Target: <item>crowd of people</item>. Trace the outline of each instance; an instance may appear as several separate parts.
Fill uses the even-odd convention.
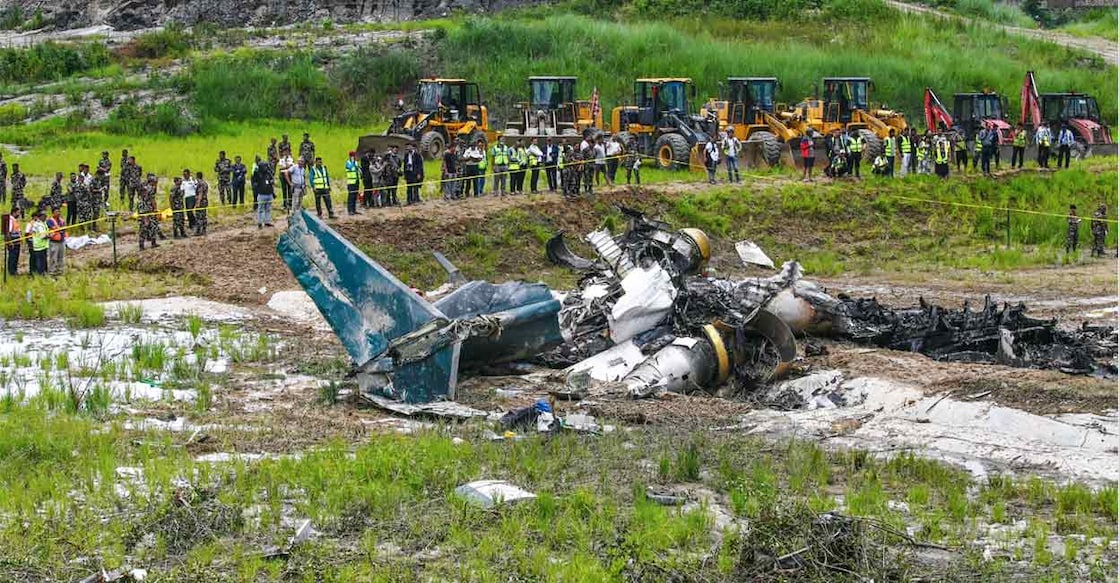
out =
[[[183,170],[170,187],[169,208],[161,212],[157,199],[159,182],[154,173],[144,173],[135,156],[122,149],[118,177],[118,202],[110,200],[113,163],[108,152],[102,152],[95,169],[82,162],[65,183],[63,173],[57,171],[46,195],[36,202],[26,196],[27,178],[16,163],[9,169],[0,152],[0,204],[12,204],[4,229],[8,273],[17,274],[21,247],[28,249],[30,274],[60,274],[64,268],[66,234],[76,226],[97,234],[103,215],[127,210],[138,220],[139,248],[154,247],[167,238],[159,223],[170,216],[173,239],[206,236],[209,222],[210,186],[201,171]],[[592,194],[595,186],[617,184],[619,168],[625,171],[625,184],[641,184],[642,157],[633,144],[624,144],[619,136],[608,137],[587,132],[577,144],[552,137],[500,137],[488,147],[484,140],[448,144],[440,159],[439,189],[445,201],[485,196],[488,176],[492,178],[489,193],[501,197],[526,193],[539,193],[543,189],[571,198]],[[286,135],[270,139],[264,157],[257,155],[251,165],[220,151],[214,164],[219,204],[225,206],[251,205],[258,229],[273,227],[273,205],[278,198],[284,212],[304,208],[305,197],[313,195],[316,214],[334,219],[331,173],[306,132],[297,149]],[[871,165],[873,175],[935,174],[946,179],[953,161],[958,172],[979,169],[986,175],[999,166],[1000,132],[984,126],[973,138],[971,151],[961,132],[919,133],[914,129],[892,130]],[[402,153],[396,144],[381,151],[350,152],[345,162],[346,212],[355,216],[359,210],[402,206],[397,193],[404,182],[404,206],[422,203],[421,188],[426,180],[423,157],[414,143],[406,143]],[[823,137],[824,172],[829,178],[861,177],[863,154],[869,149],[864,133],[836,130]],[[738,164],[744,145],[730,126],[700,149],[709,182],[715,184],[720,166],[725,166],[728,183],[742,182]],[[1056,143],[1057,168],[1068,168],[1075,139],[1067,126],[1055,137],[1044,123],[1031,138],[1038,148],[1037,166],[1049,169],[1052,145]],[[1102,255],[1107,233],[1106,206],[1101,204],[1092,219],[1093,255]],[[1011,130],[1012,168],[1023,168],[1028,132],[1021,125]],[[815,164],[816,140],[804,135],[799,144],[804,180],[811,180]],[[1066,251],[1076,251],[1080,222],[1074,205],[1070,210]],[[252,191],[251,201],[246,201],[246,186]]]
[[[1037,148],[1036,167],[1049,169],[1052,156],[1056,155],[1055,169],[1068,168],[1076,145],[1075,135],[1067,124],[1054,136],[1050,127],[1043,121],[1031,137],[1024,125],[1011,128],[1005,135],[992,125],[983,123],[970,141],[973,146],[969,149],[967,136],[959,130],[920,133],[912,127],[899,131],[893,128],[882,142],[882,150],[870,161],[872,174],[889,177],[911,174],[935,174],[942,178],[948,178],[953,161],[957,172],[967,173],[970,161],[972,171],[978,170],[988,176],[1002,165],[1000,146],[1010,142],[1012,154],[1009,167],[1020,169],[1024,167],[1026,146],[1032,142]],[[864,153],[868,151],[867,139],[861,131],[834,130],[823,137],[825,156],[824,173],[831,178],[860,177]],[[804,134],[798,144],[803,163],[802,168],[804,180],[811,180],[815,161],[815,138]]]

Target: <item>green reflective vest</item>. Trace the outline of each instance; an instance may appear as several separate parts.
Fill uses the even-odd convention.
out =
[[[865,140],[861,135],[856,134],[851,140],[849,146],[849,151],[852,153],[860,153],[863,149],[864,144]]]
[[[509,155],[508,148],[501,144],[496,144],[492,150],[493,157],[495,166],[504,166],[509,164]]]
[[[478,163],[478,168],[481,173],[485,172],[488,166],[488,157],[483,149],[483,155],[481,159]]]
[[[35,251],[43,251],[47,249],[49,245],[48,240],[48,230],[45,223],[41,221],[35,221],[31,223],[30,228],[32,236],[31,241],[31,248]]]
[[[312,167],[310,170],[311,184],[314,190],[329,190],[330,185],[329,175],[326,166],[320,167]]]
[[[937,143],[935,151],[935,163],[939,165],[948,163],[949,153],[949,148],[947,142],[941,141]]]
[[[962,138],[957,140],[956,139],[955,147],[956,151],[961,152],[966,152],[967,149],[966,140]]]
[[[1025,147],[1026,143],[1026,133],[1024,129],[1020,131],[1016,132],[1013,138],[1013,147]]]
[[[894,157],[896,150],[896,137],[887,137],[884,142],[884,152],[887,157]]]
[[[928,157],[928,148],[927,144],[924,144],[917,147],[917,157],[919,161],[924,160]]]
[[[903,135],[900,139],[900,152],[903,154],[907,154],[912,153],[912,145],[911,141],[908,136]]]
[[[558,170],[563,170],[564,166],[564,161],[565,157],[562,150],[558,153],[557,162],[557,166]]]
[[[345,170],[347,182],[347,185],[357,185],[359,182],[359,166],[357,162],[353,160],[347,160],[345,166]]]

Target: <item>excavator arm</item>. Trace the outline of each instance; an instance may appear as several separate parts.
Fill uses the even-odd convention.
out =
[[[926,125],[929,130],[935,132],[940,131],[941,123],[946,131],[953,128],[954,124],[953,118],[932,90],[927,87],[925,91],[924,110]]]
[[[1042,121],[1041,104],[1033,71],[1027,71],[1023,84],[1021,94],[1021,123],[1024,125],[1029,125],[1034,128],[1038,127]]]

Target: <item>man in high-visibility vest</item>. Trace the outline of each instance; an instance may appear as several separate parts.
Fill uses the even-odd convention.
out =
[[[52,210],[52,216],[47,219],[46,225],[48,229],[49,246],[48,261],[48,272],[52,275],[56,276],[63,273],[65,253],[65,223],[61,215],[61,209],[56,205]]]
[[[890,128],[888,137],[883,142],[884,149],[883,152],[887,164],[885,170],[885,176],[893,176],[897,149],[897,144],[896,129]]]
[[[26,228],[26,235],[30,237],[30,247],[29,270],[31,276],[47,274],[48,232],[45,221],[45,212],[38,210],[34,212],[33,219]]]
[[[499,137],[497,141],[491,149],[491,153],[493,160],[493,175],[494,179],[493,192],[501,196],[505,195],[507,190],[510,155],[509,149],[504,142],[504,137]]]
[[[949,162],[950,146],[948,138],[943,135],[935,137],[934,156],[935,171],[936,175],[943,179],[947,178],[949,174]]]
[[[899,149],[902,157],[900,169],[900,176],[905,177],[909,171],[910,162],[913,156],[913,143],[908,131],[903,131],[903,132],[899,139]]]
[[[485,176],[488,169],[488,158],[484,140],[478,139],[476,144],[482,154],[481,158],[478,163],[478,172],[476,180],[475,190],[478,196],[482,196],[484,193],[486,180]]]
[[[861,178],[860,169],[862,157],[862,153],[865,146],[865,140],[860,131],[855,131],[851,137],[848,147],[849,154],[848,161],[853,175],[857,178]]]
[[[1024,151],[1026,146],[1027,136],[1027,132],[1022,124],[1018,124],[1014,132],[1012,139],[1012,153],[1011,168],[1022,168],[1024,161]]]
[[[357,201],[360,183],[360,165],[357,159],[355,151],[350,151],[345,166],[347,193],[347,214],[351,216],[360,214],[357,210]]]
[[[527,159],[527,154],[521,140],[517,140],[516,147],[509,152],[509,162],[508,167],[511,178],[510,181],[510,193],[515,194],[522,192],[524,173],[523,166],[526,161],[522,157],[523,153]]]
[[[331,185],[328,169],[323,165],[321,156],[314,159],[314,164],[310,169],[308,174],[310,184],[315,196],[315,204],[318,217],[322,218],[322,207],[324,202],[330,219],[336,218],[332,208],[332,202],[330,194]]]
[[[966,139],[965,135],[961,131],[957,130],[954,132],[955,158],[957,172],[964,172],[967,170],[968,162],[968,153]]]
[[[528,158],[528,167],[531,171],[530,186],[530,192],[537,195],[539,181],[540,167],[544,156],[543,151],[539,148],[537,138],[532,138],[530,144],[526,150]]]

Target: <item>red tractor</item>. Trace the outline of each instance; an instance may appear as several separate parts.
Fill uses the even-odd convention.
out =
[[[926,125],[931,132],[958,131],[968,141],[973,140],[980,129],[984,127],[998,131],[1000,145],[1010,145],[1012,141],[1011,128],[1006,119],[1006,101],[996,93],[986,91],[979,93],[975,92],[954,94],[953,110],[951,114],[930,88],[926,88],[924,108]]]
[[[1026,75],[1022,89],[1021,123],[1033,131],[1042,121],[1049,123],[1055,141],[1063,125],[1068,125],[1076,137],[1076,145],[1073,149],[1073,156],[1078,158],[1090,156],[1095,150],[1101,153],[1115,153],[1114,143],[1108,127],[1103,123],[1096,100],[1092,95],[1070,91],[1059,93],[1038,93],[1036,80],[1031,70]]]

